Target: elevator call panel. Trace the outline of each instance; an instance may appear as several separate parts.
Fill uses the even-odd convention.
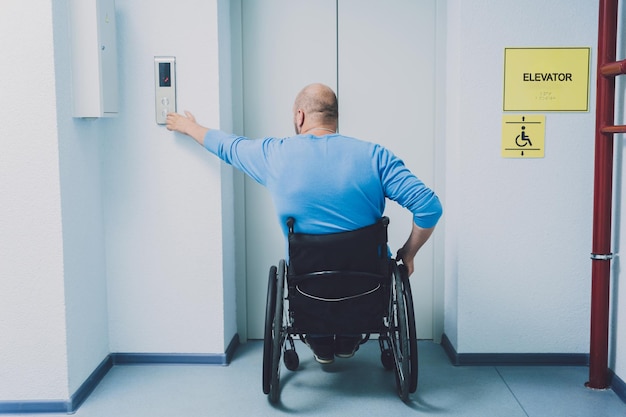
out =
[[[168,113],[172,112],[176,112],[176,72],[175,67],[176,61],[175,57],[168,56],[154,57],[155,77],[155,99],[156,123],[161,125],[166,124],[166,118]]]

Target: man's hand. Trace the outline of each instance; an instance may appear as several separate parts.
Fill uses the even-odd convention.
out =
[[[185,110],[185,116],[181,115],[177,113],[168,113],[166,120],[166,126],[168,130],[182,133],[187,135],[187,130],[191,124],[197,124],[194,116],[189,112]]]
[[[193,114],[188,111],[185,111],[185,116],[177,113],[168,113],[166,121],[166,127],[168,130],[182,133],[191,137],[203,146],[204,141],[204,137],[209,129],[198,124]]]
[[[404,248],[400,248],[402,249],[399,249],[396,256],[396,260],[398,261],[402,261],[402,264],[407,267],[408,276],[411,276],[414,271],[414,256],[411,257]]]

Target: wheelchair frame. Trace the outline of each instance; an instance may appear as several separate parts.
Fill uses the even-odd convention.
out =
[[[410,393],[416,392],[418,377],[418,349],[412,295],[406,266],[397,264],[394,259],[388,259],[389,273],[382,279],[387,280],[388,305],[382,307],[381,325],[350,329],[354,333],[365,334],[361,343],[368,341],[371,333],[378,333],[382,364],[386,370],[394,370],[397,392],[400,398],[406,402]],[[288,273],[288,267],[285,259],[280,259],[278,266],[271,266],[269,272],[265,319],[263,355],[262,387],[272,403],[278,402],[280,397],[280,389],[281,355],[287,370],[295,371],[299,366],[299,358],[295,349],[294,336],[303,336],[308,331],[295,323],[293,312],[289,307],[289,300],[294,291],[294,285],[290,286],[288,280],[292,278]],[[386,229],[389,222],[389,218],[383,217],[380,222],[384,228],[384,237],[386,246]],[[322,271],[315,274],[344,274],[348,271]],[[293,234],[294,219],[290,218],[287,223],[290,235]]]

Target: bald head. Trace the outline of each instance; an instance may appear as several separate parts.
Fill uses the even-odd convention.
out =
[[[310,120],[308,122],[327,124],[336,124],[338,117],[338,105],[337,98],[333,90],[324,84],[317,83],[311,84],[302,89],[295,99],[294,108],[294,113],[298,113],[298,110],[302,110]]]

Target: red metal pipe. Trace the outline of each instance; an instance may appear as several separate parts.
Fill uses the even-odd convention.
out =
[[[610,63],[603,65],[600,69],[600,73],[605,76],[624,74],[626,71],[626,60],[622,60],[616,62]]]
[[[601,131],[605,134],[622,133],[626,133],[626,125],[617,125],[613,126],[607,126],[603,127]]]
[[[590,355],[589,380],[586,385],[594,389],[604,389],[608,387],[608,356],[609,322],[611,239],[613,144],[612,132],[602,132],[614,124],[615,79],[612,75],[602,75],[602,68],[616,61],[616,44],[618,0],[600,0],[598,40],[598,60],[596,122],[594,172],[594,194],[593,217],[591,315]]]

